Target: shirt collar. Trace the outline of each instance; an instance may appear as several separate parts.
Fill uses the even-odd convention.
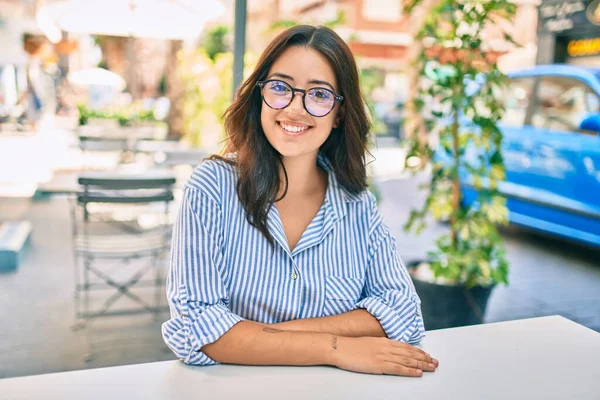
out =
[[[348,203],[355,202],[360,200],[359,196],[350,192],[342,185],[338,181],[333,167],[326,155],[320,152],[317,158],[317,164],[328,173],[328,186],[325,201],[328,202],[336,216],[340,219],[346,215],[347,208],[346,204]]]

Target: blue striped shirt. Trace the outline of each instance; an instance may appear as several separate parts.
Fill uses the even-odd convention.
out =
[[[374,196],[368,190],[356,195],[345,190],[337,181],[331,165],[321,153],[317,162],[328,174],[329,180],[324,203],[291,252],[276,207],[272,207],[266,223],[275,241],[275,250],[258,230],[247,222],[245,211],[237,196],[235,167],[220,161],[205,161],[198,166],[185,186],[183,202],[173,233],[167,289],[171,318],[161,326],[165,344],[187,364],[208,365],[217,363],[201,351],[202,347],[217,340],[238,322],[244,319],[268,324],[303,318],[323,317],[363,308],[377,318],[389,338],[414,344],[424,337],[424,327],[420,312],[420,302],[410,278],[396,250],[395,240],[379,214]]]

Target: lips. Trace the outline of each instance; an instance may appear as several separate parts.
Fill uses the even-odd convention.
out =
[[[307,125],[301,124],[292,124],[284,122],[278,121],[277,123],[282,130],[286,135],[295,136],[299,136],[304,134],[312,128],[312,127]]]

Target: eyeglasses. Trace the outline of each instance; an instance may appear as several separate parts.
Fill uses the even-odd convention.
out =
[[[311,115],[315,117],[323,117],[329,114],[335,106],[335,103],[343,101],[343,96],[337,94],[331,90],[323,87],[315,87],[308,90],[294,88],[286,82],[278,80],[257,81],[257,86],[261,88],[261,95],[263,100],[266,105],[273,109],[279,110],[288,107],[292,102],[296,93],[302,93],[302,98],[304,109]]]

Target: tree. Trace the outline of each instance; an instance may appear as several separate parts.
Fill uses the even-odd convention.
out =
[[[516,6],[505,0],[473,1],[458,1],[442,0],[431,8],[417,37],[424,50],[415,59],[417,90],[412,106],[422,115],[422,126],[415,127],[410,138],[410,150],[407,158],[416,157],[423,160],[416,170],[432,167],[431,179],[426,186],[428,194],[423,207],[412,211],[404,229],[420,232],[426,224],[426,217],[430,215],[437,219],[449,217],[450,233],[437,238],[435,250],[428,253],[429,265],[435,276],[451,283],[472,287],[476,285],[487,286],[497,283],[507,283],[508,265],[502,239],[496,226],[507,223],[508,212],[504,200],[498,190],[498,183],[506,177],[501,149],[502,133],[497,125],[504,112],[501,95],[507,80],[496,64],[498,54],[482,48],[482,32],[486,25],[515,16]],[[477,201],[467,207],[463,200],[466,183],[472,184],[477,193]],[[436,150],[418,134],[421,128],[430,133],[437,131],[439,145]],[[411,12],[421,0],[412,0],[406,9]],[[515,43],[507,33],[506,40]],[[468,120],[470,124],[462,124],[462,120]]]
[[[222,25],[220,25],[207,32],[205,37],[203,46],[209,58],[214,61],[217,55],[218,54],[230,51],[228,43],[227,38],[229,34],[229,27]]]
[[[169,131],[168,136],[171,138],[178,138],[182,137],[184,130],[183,112],[184,106],[184,88],[177,75],[178,57],[184,42],[177,40],[170,40],[165,69],[164,76],[167,96],[170,103],[169,113],[167,117],[167,123]]]

